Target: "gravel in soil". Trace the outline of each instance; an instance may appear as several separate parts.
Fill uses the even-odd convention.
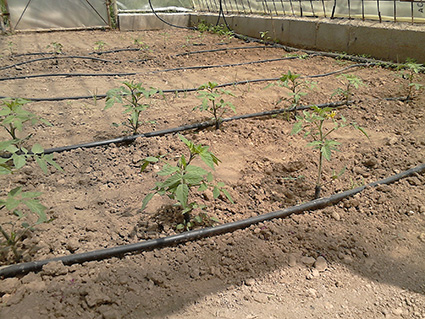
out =
[[[147,252],[72,266],[49,262],[41,272],[0,280],[0,318],[252,318],[425,318],[425,235],[424,174],[416,174],[393,184],[370,188],[331,207],[258,224],[232,233]],[[0,68],[35,58],[16,53],[47,52],[49,43],[60,42],[66,55],[98,57],[112,62],[67,58],[52,59],[17,65],[0,71],[0,78],[46,73],[138,73],[130,76],[49,77],[0,81],[1,95],[32,98],[93,96],[89,99],[29,103],[26,108],[52,122],[52,127],[35,126],[22,133],[32,135],[31,141],[47,148],[122,136],[121,128],[112,127],[111,123],[126,120],[119,105],[104,111],[105,101],[96,97],[128,80],[167,90],[196,88],[208,81],[220,83],[278,77],[290,70],[306,77],[343,69],[355,63],[320,56],[230,67],[180,70],[165,72],[160,70],[186,66],[219,65],[285,57],[289,53],[275,48],[233,50],[179,56],[175,54],[199,50],[251,46],[238,40],[190,31],[168,30],[164,32],[74,32],[21,34],[4,37],[0,47]],[[25,261],[43,259],[131,243],[175,234],[180,215],[169,200],[156,195],[144,212],[140,211],[142,199],[155,184],[156,166],[140,173],[141,159],[167,153],[169,161],[186,150],[176,135],[152,138],[138,138],[134,143],[75,150],[55,154],[55,159],[65,170],[44,175],[33,162],[15,174],[2,178],[2,196],[16,185],[43,192],[41,199],[53,221],[36,227],[20,245]],[[285,114],[223,123],[220,130],[209,129],[184,133],[189,140],[209,146],[221,161],[214,173],[216,181],[224,181],[236,204],[231,204],[224,196],[214,200],[211,192],[194,198],[208,206],[208,213],[223,223],[239,220],[309,201],[313,198],[317,167],[317,155],[300,135],[290,136],[294,122],[291,115]],[[354,92],[355,105],[337,109],[337,115],[356,122],[367,131],[369,139],[347,127],[332,135],[341,145],[324,167],[323,197],[381,179],[423,163],[425,142],[423,92],[407,103],[383,99],[405,95],[405,81],[392,70],[375,67],[353,67],[345,72],[357,75],[367,84]],[[191,109],[200,103],[193,91],[154,99],[153,106],[144,113],[144,132],[204,121],[209,116]],[[268,81],[227,87],[236,95],[230,98],[240,115],[289,106],[275,103],[290,92],[276,85],[266,89]],[[303,105],[337,101],[332,92],[344,83],[333,75],[314,78],[317,88],[301,99]],[[108,44],[104,49],[135,48],[134,38],[145,44],[142,50],[92,55],[94,42],[101,40]],[[332,181],[333,170],[338,171],[345,167],[346,171],[339,179]],[[0,222],[3,226],[11,217],[1,210]],[[8,50],[8,41],[15,43],[13,56]],[[7,264],[11,256],[2,256],[1,264]],[[418,82],[425,84],[424,75],[418,75]]]

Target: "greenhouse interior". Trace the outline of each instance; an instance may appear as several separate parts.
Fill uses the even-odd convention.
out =
[[[0,0],[0,295],[0,318],[210,319],[387,318],[425,319],[425,0]]]

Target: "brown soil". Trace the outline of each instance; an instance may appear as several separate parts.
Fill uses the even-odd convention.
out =
[[[0,281],[0,318],[356,318],[425,318],[425,175],[417,174],[393,184],[370,188],[331,207],[258,224],[232,233],[147,252],[70,266],[54,263],[44,266],[42,271]],[[220,83],[278,77],[289,70],[307,76],[340,70],[355,63],[320,56],[241,66],[165,72],[160,70],[186,66],[226,64],[280,58],[289,53],[277,48],[235,50],[180,56],[176,53],[210,49],[253,46],[242,41],[189,31],[170,30],[154,32],[76,32],[19,34],[1,37],[0,66],[7,66],[41,56],[11,56],[8,43],[13,43],[14,53],[48,52],[47,46],[53,42],[61,43],[65,55],[88,56],[97,40],[106,42],[104,50],[135,47],[134,38],[148,45],[144,50],[90,55],[115,62],[60,58],[19,65],[0,71],[0,78],[47,73],[109,73],[138,72],[136,76],[47,77],[0,82],[2,96],[38,98],[100,95],[129,79],[166,90],[195,88],[209,81]],[[41,199],[53,221],[39,226],[20,245],[25,261],[44,259],[143,241],[176,233],[175,227],[180,217],[165,198],[156,195],[144,212],[140,212],[142,199],[154,185],[156,166],[140,174],[140,159],[161,154],[179,155],[186,150],[176,135],[139,139],[128,145],[112,145],[57,153],[55,158],[65,171],[52,170],[46,176],[33,162],[12,176],[2,176],[2,197],[17,184],[25,190],[43,192]],[[225,122],[220,130],[209,129],[184,133],[190,140],[208,146],[221,162],[214,173],[216,180],[225,182],[236,204],[223,197],[214,200],[211,193],[196,198],[208,206],[208,213],[224,223],[243,219],[309,201],[313,198],[318,156],[300,135],[289,135],[294,122],[289,115]],[[405,95],[405,82],[395,71],[378,67],[357,67],[345,71],[360,76],[367,85],[355,91],[356,104],[338,109],[337,115],[356,122],[368,132],[369,139],[347,127],[336,132],[332,137],[341,143],[339,152],[333,153],[331,162],[325,162],[323,197],[381,179],[423,163],[425,152],[425,97],[422,93],[409,103],[383,99]],[[123,136],[121,129],[110,124],[126,119],[119,105],[104,111],[105,100],[93,98],[52,102],[32,102],[26,108],[52,122],[52,127],[35,126],[24,133],[33,133],[31,141],[48,148]],[[192,110],[199,102],[195,93],[178,93],[155,99],[154,105],[143,114],[145,120],[156,122],[142,126],[144,132],[204,121],[208,115]],[[231,98],[239,115],[275,109],[277,99],[287,96],[288,90],[278,86],[266,87],[270,81],[228,87],[236,96]],[[344,84],[334,75],[315,78],[317,88],[302,99],[302,105],[336,101],[331,92]],[[333,170],[347,169],[340,179],[330,182]],[[0,221],[3,225],[14,218],[1,209]],[[10,255],[4,255],[0,261],[4,265],[10,262]],[[425,85],[425,77],[419,74],[417,81]]]

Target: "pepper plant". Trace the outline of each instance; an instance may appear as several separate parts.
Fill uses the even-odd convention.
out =
[[[213,183],[214,178],[211,172],[201,167],[194,164],[194,160],[198,158],[202,160],[210,169],[214,170],[214,166],[219,164],[219,160],[214,154],[210,152],[208,146],[197,145],[187,139],[183,136],[179,135],[180,140],[186,145],[189,152],[189,156],[181,155],[175,165],[164,161],[163,156],[153,157],[148,157],[143,160],[141,171],[144,171],[149,164],[163,163],[162,168],[157,174],[161,177],[167,177],[164,181],[156,182],[156,186],[152,190],[155,192],[150,193],[143,199],[142,206],[143,211],[149,202],[155,194],[164,195],[177,202],[174,204],[182,209],[183,222],[177,225],[177,230],[190,230],[196,225],[209,224],[219,221],[213,217],[209,217],[206,211],[206,206],[198,203],[194,198],[194,193],[201,193],[212,187],[214,200],[222,193],[226,196],[229,201],[233,203],[231,196],[225,188],[225,184],[221,182]],[[195,211],[199,212],[196,216],[192,216]]]
[[[297,121],[292,128],[291,135],[294,135],[304,131],[304,139],[309,137],[314,140],[310,142],[306,145],[318,151],[318,169],[315,187],[315,199],[319,198],[323,184],[322,177],[324,159],[330,161],[331,159],[332,151],[339,151],[338,147],[341,143],[329,138],[330,134],[345,126],[349,125],[362,132],[367,138],[368,136],[364,129],[354,123],[347,124],[346,120],[341,114],[339,118],[336,115],[336,111],[329,107],[320,108],[316,106],[313,106],[311,111],[307,110],[303,111],[303,116],[296,117]],[[337,173],[333,173],[332,179],[335,179],[341,176],[345,172],[345,168]],[[330,122],[334,125],[330,127],[324,124]]]
[[[349,101],[351,98],[353,93],[353,89],[357,89],[361,86],[365,86],[366,85],[362,80],[362,79],[357,76],[353,74],[342,74],[338,76],[337,77],[337,78],[342,79],[345,84],[346,84],[345,88],[337,88],[332,95],[332,97],[335,96],[341,96],[347,105],[348,105]]]
[[[125,109],[124,112],[130,114],[128,119],[120,124],[116,123],[112,124],[117,127],[121,125],[131,129],[131,134],[136,135],[141,124],[140,116],[142,112],[149,108],[152,104],[152,97],[157,94],[163,95],[162,90],[151,87],[147,90],[142,83],[127,82],[123,82],[124,85],[119,88],[112,89],[107,92],[106,103],[104,110],[111,108],[116,103],[121,103]]]
[[[214,82],[209,82],[202,85],[198,88],[199,95],[196,97],[201,100],[202,104],[193,108],[193,110],[199,109],[201,111],[206,111],[213,115],[213,120],[215,124],[215,128],[218,130],[223,119],[222,116],[231,110],[236,113],[235,106],[230,102],[224,101],[223,96],[224,95],[234,96],[232,92],[222,89],[218,89],[218,84]]]

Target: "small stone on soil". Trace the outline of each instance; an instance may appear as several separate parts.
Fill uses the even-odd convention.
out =
[[[296,258],[294,255],[289,255],[288,263],[290,267],[292,267],[296,266],[297,263]]]
[[[327,268],[327,262],[324,257],[320,256],[319,256],[315,262],[314,267],[320,272],[322,272],[326,270]]]
[[[313,266],[316,260],[312,257],[305,256],[301,258],[301,262],[307,266]]]
[[[331,217],[338,221],[342,218],[340,216],[337,212],[333,212],[331,216],[333,216]]]

